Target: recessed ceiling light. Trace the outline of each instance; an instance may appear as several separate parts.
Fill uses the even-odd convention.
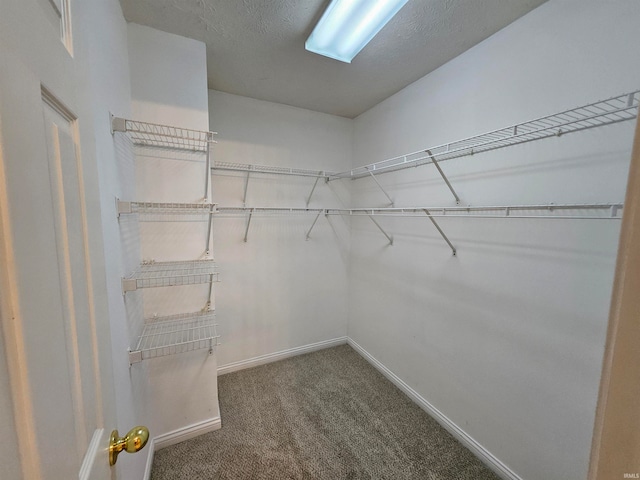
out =
[[[349,63],[409,0],[332,0],[322,17],[305,43],[306,50],[344,62]]]

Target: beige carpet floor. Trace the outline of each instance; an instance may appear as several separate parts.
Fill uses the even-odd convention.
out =
[[[219,377],[219,394],[223,428],[219,430],[155,452],[151,480],[215,479],[228,480],[314,479],[321,480],[361,479],[418,480],[499,480],[477,458],[360,356],[351,347],[344,345],[225,375]]]

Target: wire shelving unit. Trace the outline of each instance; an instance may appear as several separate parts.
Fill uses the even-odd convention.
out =
[[[474,218],[523,219],[585,219],[592,220],[597,219],[608,220],[621,218],[623,203],[604,203],[602,204],[552,204],[528,205],[433,207],[429,206],[419,207],[332,209],[326,209],[326,215],[373,216],[404,217],[416,217],[425,218],[425,216],[448,218],[470,217]]]
[[[211,166],[212,172],[226,171],[241,172],[246,174],[244,186],[243,201],[243,206],[246,206],[248,187],[251,174],[270,174],[291,176],[315,178],[315,181],[306,201],[307,208],[309,205],[313,194],[320,180],[323,179],[326,183],[334,173],[320,170],[314,170],[273,166],[258,165],[252,164],[244,164],[224,162],[217,162]]]
[[[327,209],[319,208],[300,208],[296,207],[292,208],[284,207],[219,207],[217,210],[217,216],[233,216],[244,215],[248,213],[259,214],[265,216],[278,216],[299,215],[323,213]]]
[[[208,203],[166,203],[144,202],[130,202],[117,199],[117,216],[129,214],[137,214],[139,221],[149,221],[149,222],[166,220],[177,221],[192,221],[207,220],[208,217],[216,212],[216,204]]]
[[[190,152],[204,155],[204,194],[200,203],[169,203],[122,201],[116,198],[116,209],[119,220],[122,215],[134,215],[138,221],[145,222],[208,221],[204,251],[207,258],[196,260],[163,262],[145,261],[132,273],[121,281],[123,294],[140,289],[205,284],[209,285],[207,302],[200,312],[157,317],[144,320],[142,330],[129,353],[130,365],[146,359],[206,348],[212,353],[215,346],[219,344],[214,313],[211,308],[213,284],[219,281],[219,273],[216,263],[209,256],[213,216],[216,212],[216,205],[210,201],[211,183],[212,147],[216,133],[150,123],[116,117],[111,115],[111,134],[119,133],[127,136],[133,146],[174,151]],[[160,159],[167,155],[158,153]]]
[[[316,216],[305,238],[308,240],[311,232],[320,216],[328,210],[320,208],[293,208],[271,207],[219,207],[217,216],[227,217],[242,216],[246,217],[246,224],[243,242],[248,242],[248,235],[251,222],[254,215],[274,217],[280,216],[289,216],[294,215],[298,216],[311,214]]]
[[[542,139],[560,136],[589,129],[610,125],[634,119],[637,117],[640,94],[640,90],[620,95],[543,117],[456,141],[427,148],[331,175],[329,181],[344,178],[356,179],[418,166],[466,156]]]
[[[144,122],[117,117],[111,115],[111,133],[121,132],[129,137],[134,146],[138,146],[194,152],[199,152],[205,154],[204,187],[204,200],[208,200],[210,188],[210,167],[212,163],[212,144],[217,143],[214,139],[216,132],[192,130],[178,127]]]
[[[239,163],[217,162],[210,168],[215,171],[234,171],[238,172],[304,176],[324,178],[329,181],[346,178],[353,179],[368,177],[373,173],[377,174],[390,172],[412,167],[420,166],[542,139],[561,136],[571,133],[636,119],[640,100],[640,89],[632,92],[623,94],[564,111],[459,140],[423,149],[341,172],[331,172],[322,170],[302,169]]]
[[[530,142],[624,122],[637,118],[640,101],[640,90],[631,92],[478,135],[409,153],[342,172],[334,173],[319,171],[309,175],[318,177],[307,200],[307,206],[320,177],[327,182],[339,179],[355,179],[371,177],[390,202],[390,207],[331,209],[251,207],[246,206],[246,193],[251,171],[281,174],[292,174],[291,169],[250,165],[228,164],[219,168],[247,172],[243,207],[222,207],[218,209],[221,215],[247,215],[247,220],[244,239],[246,243],[252,217],[257,214],[272,216],[313,213],[317,215],[306,235],[308,239],[320,215],[368,216],[393,245],[393,238],[374,217],[387,216],[428,218],[455,254],[456,250],[436,220],[440,217],[556,219],[584,219],[595,220],[620,219],[623,203],[544,205],[461,206],[460,198],[439,164],[443,161]],[[433,163],[456,201],[457,207],[397,207],[391,197],[377,179],[377,175],[415,167]]]
[[[147,359],[202,349],[208,349],[210,354],[219,343],[215,312],[210,311],[191,313],[146,319],[141,333],[129,353],[129,364],[137,363]]]
[[[270,174],[322,178],[326,179],[335,174],[336,173],[319,170],[304,169],[262,165],[221,162],[218,161],[213,164],[211,168],[214,171],[230,171],[248,173],[253,173]]]
[[[117,132],[122,132],[127,134],[135,145],[193,151],[207,152],[209,149],[209,143],[215,143],[213,137],[217,132],[200,131],[165,125],[149,123],[112,116],[112,133]]]
[[[218,215],[232,217],[245,216],[247,220],[243,242],[247,242],[250,224],[253,216],[257,215],[270,217],[315,214],[314,220],[306,234],[306,240],[309,240],[312,231],[321,215],[330,216],[367,216],[389,240],[389,244],[393,246],[393,238],[374,217],[397,217],[426,218],[430,220],[456,256],[456,249],[434,218],[456,218],[469,217],[479,219],[553,219],[576,220],[610,220],[621,219],[623,208],[623,203],[598,203],[596,204],[551,204],[529,205],[479,206],[434,207],[430,206],[414,207],[397,207],[351,208],[347,209],[333,208],[322,209],[263,207],[218,207]]]
[[[203,259],[201,260],[162,262],[156,262],[142,263],[137,270],[127,277],[122,279],[122,285],[123,295],[130,291],[145,288],[167,287],[213,283],[219,281],[219,272],[216,263],[211,259]]]
[[[119,219],[123,215],[135,215],[140,222],[189,222],[208,221],[207,225],[204,246],[204,254],[208,257],[210,254],[210,245],[212,225],[212,217],[216,212],[217,205],[212,203],[165,203],[143,202],[129,202],[116,199],[116,208]]]

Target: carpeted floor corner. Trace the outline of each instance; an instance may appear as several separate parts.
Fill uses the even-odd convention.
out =
[[[219,377],[219,392],[223,429],[155,452],[151,480],[185,480],[189,479],[242,480],[302,479],[325,480],[359,479],[420,480],[499,480],[477,458],[360,356],[351,347],[344,345],[225,375]]]

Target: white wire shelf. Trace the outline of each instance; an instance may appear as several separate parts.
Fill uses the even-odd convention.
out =
[[[499,218],[533,218],[546,219],[550,218],[571,219],[622,219],[623,203],[605,203],[603,204],[556,204],[528,205],[436,207],[427,206],[423,207],[397,208],[390,207],[382,208],[326,209],[325,215],[375,216],[406,217],[450,217]]]
[[[213,348],[219,344],[219,336],[216,329],[215,312],[199,312],[197,313],[181,314],[163,317],[156,317],[146,320],[142,331],[129,355],[130,364],[137,363],[143,360],[164,356],[177,354],[200,349],[209,349],[209,353],[213,353]]]
[[[640,99],[640,90],[636,91],[586,105],[479,135],[409,153],[342,172],[331,175],[328,180],[343,178],[359,179],[374,174],[380,174],[437,162],[533,141],[627,121],[636,118]]]
[[[166,148],[193,151],[208,152],[210,143],[215,143],[213,137],[217,132],[200,131],[165,125],[155,124],[132,120],[112,116],[112,132],[122,132],[127,134],[135,145]]]
[[[623,203],[599,203],[595,204],[547,204],[525,205],[479,206],[435,207],[431,206],[417,207],[400,207],[374,208],[364,207],[343,209],[327,208],[329,209],[305,208],[265,207],[218,207],[216,216],[244,216],[249,213],[267,216],[281,216],[315,214],[356,216],[360,215],[369,216],[382,216],[425,217],[425,210],[433,217],[517,218],[614,219],[620,219],[623,208]]]
[[[151,288],[201,284],[219,282],[219,274],[216,263],[210,259],[203,259],[201,260],[165,262],[154,262],[141,264],[137,270],[128,277],[122,279],[122,284],[123,294],[129,291],[134,291],[141,288]]]
[[[336,173],[322,171],[305,169],[249,164],[244,164],[224,162],[215,162],[211,169],[214,171],[231,171],[249,173],[254,173],[271,174],[310,177],[321,178],[328,178]]]
[[[179,219],[185,217],[189,220],[207,220],[209,215],[217,212],[216,208],[217,204],[213,203],[165,203],[143,202],[128,202],[117,199],[116,203],[118,216],[129,214],[137,214],[140,221],[159,221],[174,217]]]
[[[297,208],[275,207],[218,207],[216,216],[245,216],[247,213],[258,214],[265,216],[279,216],[300,215],[324,213],[326,209],[314,208]]]

